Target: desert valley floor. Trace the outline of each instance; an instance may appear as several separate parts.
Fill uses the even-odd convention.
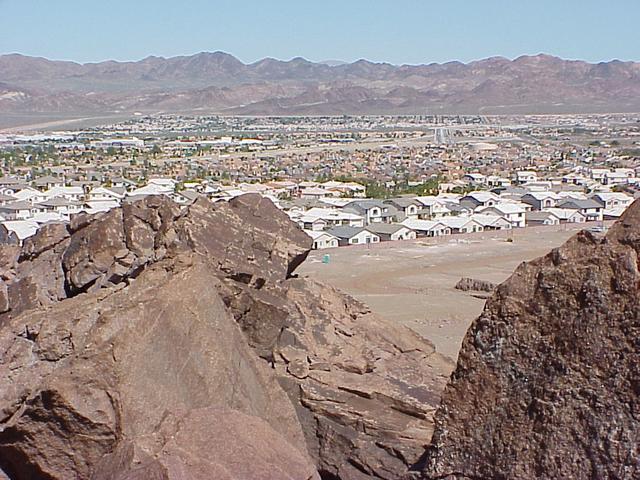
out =
[[[433,342],[438,350],[455,361],[464,335],[471,323],[482,311],[485,301],[453,287],[463,276],[498,283],[506,280],[520,263],[546,254],[563,243],[582,227],[563,225],[559,227],[544,227],[466,235],[438,240],[423,238],[415,241],[382,243],[368,248],[360,246],[314,251],[299,269],[298,273],[333,285],[367,304],[376,312],[389,319],[405,324]],[[329,264],[322,263],[323,255],[329,255]]]

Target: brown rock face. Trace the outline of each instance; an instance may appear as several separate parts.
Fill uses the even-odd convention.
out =
[[[189,265],[189,258],[181,266],[159,263],[146,270],[128,288],[116,287],[74,297],[43,311],[31,311],[10,320],[3,326],[2,351],[7,353],[1,369],[3,378],[1,404],[0,465],[13,478],[89,478],[102,458],[127,442],[154,458],[162,454],[183,428],[180,412],[220,406],[260,418],[271,427],[262,429],[273,443],[301,445],[304,440],[292,406],[266,367],[248,347],[239,328],[227,312],[216,291],[217,278],[201,265]],[[207,458],[224,438],[210,439],[208,454],[203,443],[197,448],[185,441],[183,454],[172,453],[172,466],[189,465],[194,455],[204,463],[227,461],[217,457]],[[191,435],[211,435],[221,422],[216,409]],[[312,474],[293,476],[297,468],[289,471],[290,478],[310,478]],[[303,461],[304,453],[289,447]],[[203,474],[184,478],[212,478]],[[183,478],[170,475],[165,478]]]
[[[303,279],[291,279],[281,297],[287,300],[281,307],[287,314],[277,337],[267,349],[279,381],[295,405],[306,436],[310,454],[316,459],[320,471],[327,478],[355,479],[372,478],[395,479],[418,459],[432,434],[432,419],[448,374],[453,366],[449,360],[434,351],[434,347],[409,330],[390,324],[373,314],[363,305],[331,288]],[[255,325],[268,308],[260,297],[255,294],[253,303],[240,321],[246,325]]]
[[[463,478],[528,479],[532,478],[613,479],[640,478],[640,317],[638,255],[640,251],[640,203],[636,202],[602,240],[582,232],[545,257],[520,266],[509,280],[500,286],[466,336],[455,373],[446,389],[436,417],[436,428],[432,443],[421,463],[424,478]]]
[[[420,456],[431,435],[433,413],[452,365],[434,352],[433,346],[410,332],[375,317],[364,306],[330,288],[291,275],[309,252],[310,239],[270,202],[250,194],[219,205],[200,200],[183,210],[164,197],[151,197],[95,217],[77,216],[69,226],[57,225],[43,229],[22,246],[0,245],[0,468],[10,480],[43,479],[143,480],[258,479],[290,479],[333,478],[397,478]]]
[[[317,479],[316,471],[301,454],[282,437],[278,435],[268,423],[258,417],[245,415],[236,410],[206,408],[192,410],[187,414],[176,419],[175,432],[156,456],[152,458],[137,449],[135,444],[127,443],[121,445],[112,453],[103,458],[98,467],[99,473],[93,476],[91,480],[116,480],[183,479],[219,479],[223,480],[244,479],[271,480]]]

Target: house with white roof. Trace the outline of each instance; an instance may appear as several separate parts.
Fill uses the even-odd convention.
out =
[[[559,219],[561,223],[583,223],[587,221],[587,217],[578,210],[561,208],[554,207],[545,210],[545,211],[553,214]]]
[[[335,248],[339,246],[339,239],[335,236],[327,232],[321,231],[305,230],[305,233],[312,238],[313,244],[312,248],[317,250],[320,249]]]
[[[613,207],[615,208],[605,209],[603,211],[603,219],[606,220],[617,220],[623,215],[626,210],[626,207]]]
[[[125,193],[110,188],[104,187],[97,187],[92,189],[87,193],[86,198],[87,201],[114,201],[118,202],[124,198]]]
[[[262,195],[276,195],[275,189],[264,184],[258,183],[239,183],[236,187],[246,193],[256,193]]]
[[[317,187],[308,187],[301,190],[300,194],[300,198],[322,198],[327,196],[334,195],[334,192]],[[335,195],[338,196],[340,195]]]
[[[49,198],[61,197],[68,200],[77,202],[82,200],[85,193],[83,187],[78,187],[56,186],[58,187],[53,187],[43,193]]]
[[[209,197],[221,191],[221,189],[218,185],[212,184],[214,185],[208,184],[203,187],[202,192],[205,195]]]
[[[320,203],[334,208],[342,208],[349,204],[349,203],[353,202],[353,198],[324,197],[318,200]]]
[[[366,187],[357,183],[351,182],[328,181],[319,185],[319,187],[331,193],[329,194],[340,196],[347,196],[357,198],[364,198],[366,195]]]
[[[393,224],[380,223],[376,224],[368,225],[367,229],[379,236],[381,241],[390,241],[411,240],[416,238],[416,232],[404,225],[400,224]]]
[[[304,212],[304,222],[313,221],[313,219],[321,219],[326,222],[327,227],[343,225],[341,226],[363,227],[365,223],[365,218],[361,215],[356,214],[340,210],[325,208],[314,207]]]
[[[503,216],[488,214],[480,214],[474,213],[471,217],[473,220],[479,223],[483,226],[484,230],[508,230],[513,228],[512,223],[508,219]]]
[[[450,235],[452,232],[450,227],[439,221],[426,220],[420,219],[406,219],[401,224],[405,226],[418,234],[418,235],[430,237],[436,237],[446,235]]]
[[[476,221],[471,217],[465,217],[460,216],[456,217],[444,217],[438,221],[450,228],[452,233],[469,233],[480,232],[484,231],[484,226],[480,222]]]
[[[601,183],[605,185],[620,185],[627,184],[629,180],[635,176],[634,170],[629,168],[617,168],[613,171],[610,171],[605,173],[604,177]]]
[[[110,200],[96,200],[94,201],[85,201],[82,206],[82,210],[90,214],[105,212],[120,206],[120,201]]]
[[[23,188],[14,192],[12,195],[15,198],[19,201],[27,201],[31,203],[37,203],[45,200],[50,197],[42,192],[30,187],[26,187],[28,188]]]
[[[480,173],[468,173],[463,175],[461,179],[466,183],[470,185],[485,185],[487,182],[487,177]]]
[[[534,171],[516,171],[513,177],[514,183],[521,185],[526,184],[532,182],[536,182],[538,179],[537,173]]]
[[[630,196],[624,193],[620,192],[600,192],[592,194],[592,195],[589,197],[601,204],[605,210],[617,208],[619,207],[626,208],[633,203],[634,199]]]
[[[33,215],[30,220],[34,221],[41,225],[53,222],[63,222],[69,219],[56,212],[40,212]]]
[[[32,236],[38,231],[39,225],[36,221],[32,220],[15,220],[11,221],[7,221],[1,222],[9,232],[14,232],[21,243],[25,239]]]
[[[160,184],[156,183],[149,183],[142,187],[133,190],[127,193],[127,196],[131,197],[136,196],[161,195],[169,195],[174,192],[174,188],[172,188],[167,185]]]
[[[492,214],[506,218],[514,228],[522,228],[526,226],[525,212],[528,211],[524,204],[514,203],[497,203],[496,205],[478,209],[477,212],[484,214]]]
[[[157,185],[162,186],[168,189],[175,190],[175,188],[178,182],[175,179],[171,178],[150,178],[147,183],[151,185]]]
[[[418,212],[419,218],[426,219],[437,219],[448,215],[452,212],[447,206],[447,201],[458,201],[457,197],[454,199],[442,196],[421,196],[414,198],[423,206]]]

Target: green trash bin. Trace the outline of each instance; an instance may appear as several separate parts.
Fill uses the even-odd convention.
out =
[[[326,254],[322,256],[322,263],[325,264],[329,264],[330,260],[330,255]]]

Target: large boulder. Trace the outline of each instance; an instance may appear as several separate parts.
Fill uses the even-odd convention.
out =
[[[211,407],[191,410],[175,419],[171,437],[153,457],[144,452],[133,441],[120,444],[114,451],[101,460],[91,480],[184,480],[232,480],[236,479],[273,480],[319,479],[314,466],[294,447],[267,422],[257,417],[244,414],[238,411]]]
[[[181,252],[193,252],[209,260],[219,274],[247,283],[253,282],[261,286],[268,280],[273,281],[287,278],[306,257],[310,248],[310,238],[270,202],[257,195],[245,195],[226,202],[214,204],[205,199],[198,200],[187,210],[183,211],[165,196],[150,196],[140,201],[125,204],[120,208],[92,216],[83,214],[75,217],[68,226],[60,224],[43,227],[32,237],[26,240],[16,259],[9,259],[14,247],[0,246],[9,260],[4,274],[12,280],[6,283],[8,290],[9,316],[14,316],[26,310],[42,306],[89,291],[122,283],[134,278],[148,265]]]
[[[212,204],[207,199],[199,199],[189,209],[189,213],[181,220],[179,228],[187,242],[194,251],[215,261],[220,272],[233,279],[245,283],[252,283],[260,287],[266,280],[275,281],[287,279],[306,258],[311,248],[311,240],[307,235],[269,200],[254,194],[239,196],[228,202]]]
[[[453,365],[426,340],[373,314],[363,305],[333,289],[293,275],[310,250],[311,239],[270,202],[256,195],[246,195],[216,205],[202,198],[184,209],[162,196],[150,197],[95,216],[77,215],[69,225],[45,228],[21,247],[0,245],[0,440],[0,468],[13,480],[87,478],[95,479],[314,478],[317,470],[325,479],[397,478],[420,457],[431,436],[435,409]]]
[[[637,266],[640,249],[640,203],[635,202],[604,238],[597,238],[585,230],[546,256],[520,266],[509,280],[500,286],[466,335],[456,369],[446,390],[436,417],[436,430],[430,447],[419,465],[424,478],[557,479],[640,478],[640,273]]]
[[[374,314],[364,305],[332,288],[307,279],[298,278],[259,289],[236,283],[223,290],[223,298],[245,332],[250,345],[273,366],[278,379],[296,407],[306,435],[309,452],[316,460],[321,473],[328,478],[353,479],[372,478],[395,479],[420,457],[431,437],[433,428],[432,418],[453,365],[448,358],[436,352],[434,346],[408,329],[390,323]]]
[[[216,291],[217,278],[205,267],[187,257],[171,264],[159,263],[146,270],[128,288],[117,286],[74,297],[42,311],[30,311],[11,319],[3,327],[0,348],[5,354],[0,365],[2,384],[0,391],[0,467],[13,479],[44,478],[62,479],[98,477],[110,464],[101,460],[126,445],[133,445],[142,457],[170,456],[173,470],[192,464],[193,458],[223,466],[230,461],[221,454],[230,439],[214,438],[224,421],[225,411],[231,410],[244,413],[236,417],[249,425],[258,421],[261,442],[273,442],[298,460],[280,466],[292,478],[309,479],[313,470],[304,450],[297,450],[290,445],[304,445],[304,439],[293,408],[264,363],[258,360],[247,345],[239,328],[225,308]],[[196,421],[193,412],[197,408],[211,413],[206,422]],[[183,416],[200,425],[196,435],[185,427]],[[165,478],[209,478],[201,474],[184,477],[172,473]],[[231,470],[227,478],[249,478]],[[258,477],[264,466],[254,471]]]

